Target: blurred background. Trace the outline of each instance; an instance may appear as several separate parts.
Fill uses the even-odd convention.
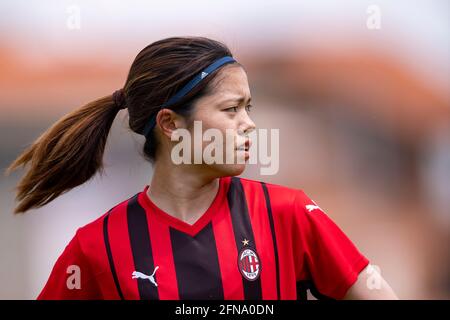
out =
[[[302,189],[324,209],[381,272],[401,299],[450,299],[450,114],[449,1],[442,0],[261,1],[13,1],[0,1],[0,162],[2,171],[32,142],[63,115],[96,98],[110,94],[124,84],[130,65],[139,51],[152,42],[170,36],[198,35],[214,38],[227,44],[247,70],[254,102],[253,118],[259,128],[280,128],[280,171],[274,176],[260,176],[258,165],[249,165],[243,176]],[[57,258],[78,228],[105,213],[109,208],[142,190],[151,181],[152,167],[140,157],[144,137],[129,133],[126,109],[117,116],[109,137],[104,159],[106,174],[68,192],[42,208],[14,217],[15,198],[14,188],[24,172],[20,170],[9,176],[0,176],[0,299],[34,299],[43,287]]]

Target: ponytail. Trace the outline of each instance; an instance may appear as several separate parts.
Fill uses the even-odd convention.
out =
[[[123,107],[117,104],[117,93],[96,100],[71,112],[59,120],[46,131],[30,146],[12,162],[5,172],[6,175],[20,167],[29,164],[28,171],[15,188],[16,192],[16,200],[19,202],[13,213],[22,213],[34,208],[42,207],[69,190],[78,186],[89,180],[98,170],[102,175],[103,167],[103,155],[109,131],[118,112]]]

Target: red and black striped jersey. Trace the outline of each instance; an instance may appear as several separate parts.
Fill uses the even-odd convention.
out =
[[[96,220],[79,229],[58,259],[45,286],[37,299],[183,299],[304,299],[307,287],[321,297],[338,299],[342,298],[369,262],[335,223],[302,190],[235,177],[222,177],[218,192],[208,210],[192,225],[176,218],[158,208],[147,195],[148,184],[141,192],[120,203]],[[79,268],[79,286],[68,286],[69,268],[74,265]]]

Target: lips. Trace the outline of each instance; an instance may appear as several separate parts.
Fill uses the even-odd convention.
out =
[[[251,145],[251,140],[249,139],[247,139],[245,143],[246,148],[249,149]]]
[[[251,145],[251,140],[249,139],[247,139],[244,144],[243,144],[236,148],[236,150],[248,151],[246,152],[248,152]]]

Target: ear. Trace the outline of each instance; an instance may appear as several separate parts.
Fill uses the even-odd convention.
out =
[[[156,119],[156,124],[160,129],[163,135],[167,136],[170,139],[174,131],[180,128],[185,128],[186,124],[184,118],[172,110],[168,109],[163,109],[158,112]]]

